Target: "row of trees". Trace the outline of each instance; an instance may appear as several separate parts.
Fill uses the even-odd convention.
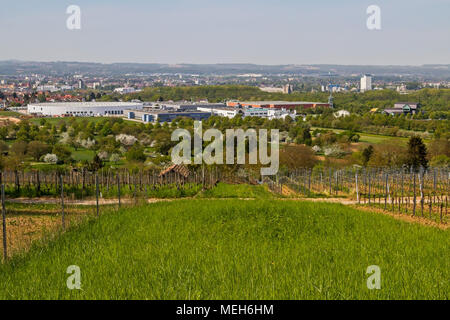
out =
[[[374,114],[368,113],[362,115],[352,114],[350,116],[337,118],[333,114],[333,110],[316,110],[316,112],[322,112],[321,114],[307,117],[307,121],[313,126],[349,130],[377,134],[396,136],[415,135],[411,131],[417,131],[433,133],[434,135],[439,137],[450,133],[450,120],[414,120],[411,115],[388,116],[378,113]]]

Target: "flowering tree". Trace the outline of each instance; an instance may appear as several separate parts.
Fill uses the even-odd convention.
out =
[[[57,155],[53,154],[46,154],[43,159],[44,162],[47,163],[52,164],[56,164],[58,162],[58,158]]]
[[[135,143],[139,140],[135,137],[131,135],[121,134],[116,136],[116,141],[118,141],[122,144],[126,146],[131,146],[135,144]]]
[[[113,153],[110,157],[110,161],[115,163],[120,161],[120,155],[116,153]]]
[[[321,151],[321,147],[317,145],[316,145],[312,147],[312,150],[316,153],[322,152]]]
[[[109,155],[108,152],[104,151],[102,151],[98,153],[98,157],[102,160],[104,161],[108,159]]]

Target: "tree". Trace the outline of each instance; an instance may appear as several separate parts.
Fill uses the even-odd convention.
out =
[[[307,145],[307,146],[311,146],[312,142],[312,138],[309,127],[308,128],[304,128],[303,131],[302,135],[303,143]]]
[[[98,156],[100,155],[96,154],[93,159],[89,164],[88,169],[93,172],[97,171],[103,167],[104,165],[102,159]]]
[[[289,169],[312,168],[318,162],[315,156],[315,152],[311,148],[301,145],[288,145],[280,150],[279,159],[281,167]]]
[[[136,137],[129,135],[123,134],[119,134],[121,135],[116,136],[116,141],[117,141],[126,146],[131,146],[135,144],[138,141]]]
[[[6,127],[0,127],[0,140],[6,140],[6,139],[8,136],[8,128]]]
[[[47,154],[43,157],[43,161],[46,163],[52,164],[56,164],[58,161],[58,157],[54,154]]]
[[[425,145],[420,137],[415,136],[410,138],[408,145],[406,164],[411,167],[416,171],[418,171],[420,167],[427,168],[428,166],[427,153],[427,149]]]
[[[50,147],[45,143],[38,141],[33,141],[28,144],[27,153],[37,161],[39,161],[41,157],[49,152],[50,152]]]
[[[52,153],[56,155],[60,162],[67,163],[71,162],[71,150],[67,147],[64,145],[58,144],[53,147]]]
[[[400,167],[404,165],[406,161],[406,156],[407,148],[392,141],[385,142],[387,143],[378,144],[374,147],[374,151],[369,161],[368,165],[374,167]]]
[[[120,161],[120,155],[116,153],[113,153],[110,157],[110,161],[114,163],[116,163]]]
[[[373,146],[371,145],[368,146],[368,147],[364,149],[362,153],[363,163],[364,166],[368,166],[367,165],[371,158],[373,154],[374,150]]]
[[[27,146],[28,146],[27,142],[21,140],[17,140],[19,141],[14,142],[11,147],[11,152],[13,153],[18,157],[24,157],[27,151]]]
[[[91,101],[96,99],[95,93],[94,92],[90,92],[87,98],[89,98],[86,100]]]
[[[0,140],[0,155],[8,152],[9,148],[8,144],[3,141]]]
[[[42,103],[45,102],[46,102],[46,98],[45,94],[42,94],[38,95],[38,101]]]
[[[129,151],[125,154],[125,156],[128,161],[132,161],[143,162],[146,160],[146,157],[144,153],[144,148],[136,144],[135,145],[131,147]]]
[[[152,138],[154,142],[154,146],[156,151],[162,155],[168,155],[170,149],[176,145],[176,143],[171,140],[171,133],[165,130],[161,131],[162,130],[159,130],[152,134]]]

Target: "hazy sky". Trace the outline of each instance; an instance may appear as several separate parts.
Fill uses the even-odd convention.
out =
[[[2,0],[0,7],[0,60],[14,59],[48,61],[136,62],[157,63],[246,63],[269,64],[409,64],[450,64],[450,0],[214,0],[44,0]],[[70,31],[66,27],[66,8],[70,5],[78,5],[81,9],[81,30]],[[367,7],[374,4],[381,8],[381,30],[371,31],[366,28]]]

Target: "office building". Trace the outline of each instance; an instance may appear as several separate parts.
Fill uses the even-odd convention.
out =
[[[363,92],[372,90],[372,77],[369,75],[365,75],[361,78],[361,82],[360,91]]]

